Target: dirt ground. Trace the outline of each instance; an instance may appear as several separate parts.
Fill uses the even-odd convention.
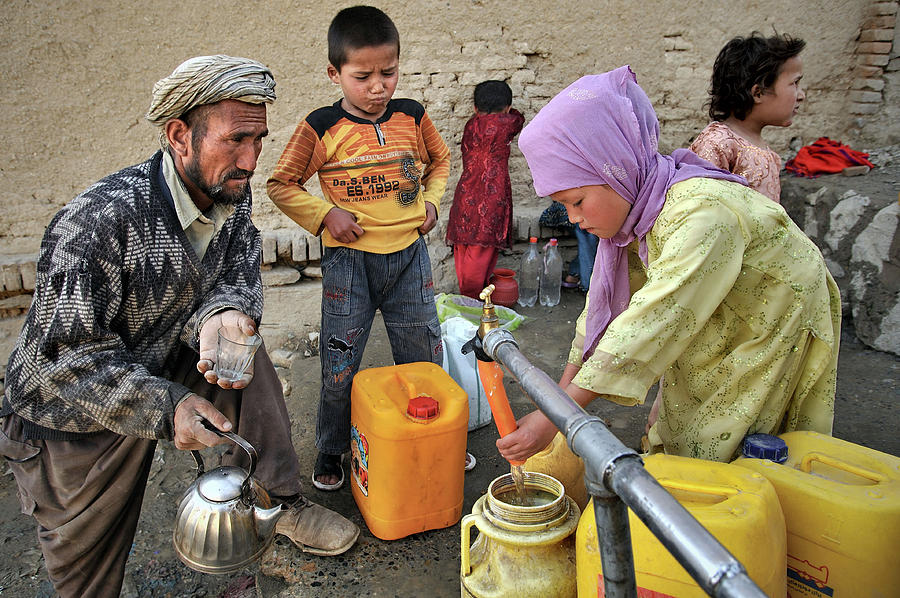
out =
[[[343,556],[327,558],[309,556],[278,540],[261,564],[232,575],[217,576],[195,573],[181,564],[174,553],[170,537],[178,500],[194,477],[190,455],[175,450],[171,443],[161,443],[155,458],[122,595],[129,598],[199,596],[228,598],[324,596],[442,597],[459,596],[460,529],[458,525],[390,542],[378,540],[367,530],[347,485],[337,493],[323,493],[306,484],[308,497],[350,517],[363,528],[358,544]],[[854,338],[851,324],[845,321],[840,356],[834,436],[900,457],[900,437],[896,432],[900,414],[900,357],[867,349]],[[19,514],[14,479],[4,464],[0,473],[0,597],[49,597],[53,595],[38,547],[33,520]],[[583,304],[583,294],[564,290],[562,302],[556,308],[518,308],[528,319],[514,333],[525,355],[554,378],[560,375],[576,318]],[[313,442],[314,420],[319,384],[318,357],[296,358],[291,371],[293,391],[287,400],[303,472],[311,472],[315,455]],[[469,432],[468,447],[479,461],[475,470],[465,475],[463,514],[471,512],[472,505],[484,492],[491,481],[509,470],[494,448],[497,433],[492,425]],[[637,446],[649,406],[628,409],[597,400],[588,409],[608,421],[613,432],[628,446]],[[390,349],[382,324],[377,324],[366,350],[362,367],[390,365]],[[508,374],[504,382],[517,417],[533,407]],[[514,266],[519,254],[512,252],[501,257],[500,266]]]

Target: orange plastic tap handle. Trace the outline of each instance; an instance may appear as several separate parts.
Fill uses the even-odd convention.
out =
[[[505,436],[517,429],[517,424],[508,400],[502,381],[503,371],[496,362],[487,362],[477,361],[479,376],[486,393],[496,426],[501,437]],[[522,465],[525,461],[509,461],[511,465]]]

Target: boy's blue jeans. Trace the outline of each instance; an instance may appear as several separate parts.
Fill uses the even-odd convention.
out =
[[[568,270],[569,274],[580,277],[579,289],[586,291],[589,289],[597,249],[599,241],[598,237],[581,229],[580,225],[575,224],[574,230],[578,245],[576,258],[570,261]]]
[[[427,360],[440,365],[444,357],[440,326],[435,306],[431,265],[424,239],[420,237],[406,249],[387,254],[377,254],[344,247],[324,248],[322,263],[323,282],[321,331],[319,348],[322,371],[322,383],[316,430],[316,446],[321,453],[339,455],[349,450],[351,384],[360,364],[377,308],[381,310],[396,365]]]

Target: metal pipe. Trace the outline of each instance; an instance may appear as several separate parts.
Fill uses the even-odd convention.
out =
[[[627,518],[597,507],[610,493],[617,495],[666,547],[707,594],[722,598],[765,597],[764,593],[748,576],[743,566],[674,498],[645,470],[639,456],[620,442],[598,418],[589,415],[544,372],[529,362],[520,351],[512,334],[502,328],[485,332],[482,341],[486,354],[507,368],[533,402],[565,435],[570,448],[585,461],[585,476],[589,492],[600,500],[595,501],[595,509],[607,511],[597,519],[603,569],[616,572],[616,591],[625,591],[617,596],[633,596],[635,591],[633,561],[629,549],[626,553],[620,548],[623,543],[630,549],[631,544]],[[613,529],[600,528],[602,516],[603,525],[611,524]],[[630,582],[630,589],[621,588]]]
[[[593,500],[595,523],[601,557],[604,593],[607,598],[637,598],[636,580],[627,507],[618,496],[610,492],[602,492],[592,496]]]

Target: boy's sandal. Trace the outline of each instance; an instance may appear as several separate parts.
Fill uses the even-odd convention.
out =
[[[475,467],[477,462],[475,457],[470,453],[466,451],[465,467],[465,471],[472,471]]]
[[[562,287],[571,289],[578,287],[580,282],[580,278],[569,274],[564,277],[561,283]]]
[[[334,491],[340,489],[344,483],[344,471],[342,465],[342,455],[331,455],[320,452],[317,457],[312,478],[313,485],[319,490],[328,491]],[[336,483],[330,484],[318,481],[318,476],[332,475],[338,476],[339,480]]]

